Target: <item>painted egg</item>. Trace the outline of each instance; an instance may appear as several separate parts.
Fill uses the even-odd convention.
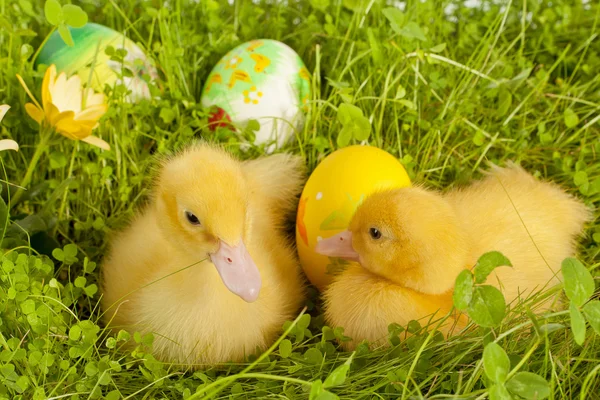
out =
[[[288,141],[304,125],[304,110],[310,95],[310,75],[303,62],[296,52],[286,45],[275,40],[261,39],[245,43],[233,49],[220,60],[210,73],[204,86],[201,102],[204,107],[217,106],[217,112],[210,119],[211,130],[230,121],[243,128],[250,120],[257,120],[261,127],[255,134],[255,144],[268,144],[266,151],[271,152]]]
[[[105,83],[111,86],[123,83],[130,93],[127,97],[129,101],[136,101],[143,98],[150,98],[150,91],[144,75],[148,75],[152,80],[159,78],[157,72],[152,62],[135,43],[121,34],[105,26],[93,23],[89,23],[80,28],[69,28],[74,43],[72,47],[65,44],[57,31],[52,34],[42,49],[35,64],[56,65],[57,73],[64,72],[69,76],[78,74],[83,82],[87,82],[91,79],[91,86],[97,91],[103,91]],[[106,49],[111,45],[117,54],[120,50],[126,50],[127,54],[123,57],[123,61],[112,59],[110,55],[106,54]],[[122,71],[124,75],[121,79]]]
[[[410,186],[410,179],[401,163],[393,156],[385,151],[375,147],[357,145],[340,149],[327,156],[316,168],[310,176],[302,193],[298,209],[296,225],[296,241],[301,264],[308,278],[319,290],[323,290],[331,281],[336,272],[342,270],[347,262],[340,259],[330,258],[316,253],[314,249],[318,241],[346,230],[357,206],[369,195],[377,190]]]

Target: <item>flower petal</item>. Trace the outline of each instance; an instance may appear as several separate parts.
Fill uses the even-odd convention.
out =
[[[0,105],[0,122],[2,121],[5,115],[11,107],[9,105],[3,104],[5,105]]]
[[[5,140],[0,140],[0,151],[9,150],[13,150],[18,151],[19,147],[17,143],[13,140],[7,139],[3,139]]]
[[[85,120],[81,121],[74,120],[71,112],[66,113],[61,113],[61,118],[57,120],[55,128],[59,133],[63,134],[69,138],[79,140],[87,136],[91,135],[92,129],[96,126],[96,121]]]
[[[75,75],[67,80],[64,90],[58,93],[57,89],[53,93],[53,103],[62,111],[74,111],[76,114],[82,110],[82,90],[80,76]]]
[[[49,88],[52,103],[57,107],[60,112],[69,111],[77,112],[81,110],[81,82],[79,76],[74,76],[67,80],[67,74],[61,72],[55,82],[54,86]],[[77,102],[75,106],[73,104]]]
[[[38,108],[42,109],[42,105],[41,107],[40,105],[32,94],[31,92],[20,75],[18,74],[16,74],[16,76],[18,80],[30,98],[35,104]]]
[[[79,131],[76,132],[78,133],[71,133],[65,130],[59,129],[57,127],[56,132],[62,135],[71,140],[81,140],[82,137],[86,137],[86,135],[79,135]]]
[[[26,103],[25,105],[25,109],[28,115],[39,124],[41,124],[45,117],[45,115],[42,109],[38,108],[37,106],[32,103]]]
[[[76,135],[82,130],[82,126],[71,118],[63,118],[62,120],[58,121],[56,125],[54,126],[56,131],[63,134],[71,139],[76,139],[78,140],[85,136]],[[89,131],[91,134],[91,129]]]
[[[57,73],[56,66],[52,63],[47,69],[45,73],[42,85],[42,101],[44,105],[48,103],[52,103],[52,91],[54,87],[54,81],[55,83]]]
[[[55,126],[60,121],[67,118],[73,119],[75,114],[71,111],[60,112],[57,107],[53,104],[45,104],[46,117],[51,126]]]
[[[72,130],[74,136],[79,140],[84,138],[92,134],[92,130],[95,128],[94,123],[94,121],[73,121],[72,124],[73,128],[75,126],[79,129],[75,130]]]
[[[49,88],[53,91],[58,91],[65,88],[67,81],[67,76],[65,72],[61,72],[50,85]]]
[[[95,136],[91,136],[91,135],[81,140],[87,143],[98,147],[104,150],[110,150],[110,146],[108,143],[101,139]]]
[[[84,92],[84,96],[86,100],[85,105],[86,107],[90,107],[96,105],[100,105],[105,103],[105,98],[104,94],[100,93],[95,93],[93,89],[89,88],[87,88]]]
[[[75,121],[69,120],[63,120],[55,127],[56,131],[60,134],[72,140],[81,140],[91,135],[92,129],[90,125],[82,125]]]
[[[51,103],[44,103],[44,110],[47,121],[52,125],[54,125],[52,122],[60,113],[58,109]]]
[[[76,114],[74,120],[93,120],[97,121],[105,114],[109,106],[105,104],[100,104],[88,107],[84,110]]]

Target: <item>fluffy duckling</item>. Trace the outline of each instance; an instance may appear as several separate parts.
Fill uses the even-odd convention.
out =
[[[452,292],[456,277],[465,268],[473,268],[479,256],[488,251],[500,251],[510,259],[514,267],[497,268],[486,281],[501,289],[508,302],[558,283],[560,266],[563,259],[573,255],[577,237],[582,233],[583,225],[590,217],[590,212],[583,204],[551,183],[540,182],[519,167],[511,165],[507,168],[494,167],[486,178],[463,189],[442,194],[417,187],[404,188],[377,193],[367,198],[358,208],[347,231],[318,243],[316,252],[333,257],[340,257],[356,262],[338,276],[324,293],[327,320],[331,325],[344,327],[347,335],[355,339],[346,346],[352,348],[364,338],[375,344],[384,344],[388,325],[394,322],[404,325],[413,320],[443,318],[452,308]],[[440,329],[446,333],[465,324],[464,318],[451,316]]]
[[[295,208],[294,198],[301,190],[303,176],[302,159],[281,154],[242,163],[221,149],[207,144],[197,144],[164,162],[156,180],[152,198],[148,205],[129,227],[115,237],[102,268],[104,320],[113,328],[154,334],[154,355],[163,361],[198,366],[240,360],[272,342],[285,321],[293,318],[304,298],[304,284],[296,255],[285,236],[282,223]]]
[[[515,164],[510,163],[506,169],[494,165],[485,179],[476,182],[467,188],[450,191],[444,196],[446,200],[454,209],[470,241],[471,247],[468,262],[470,268],[483,253],[494,250],[502,252],[511,262],[514,268],[504,267],[496,269],[486,281],[502,291],[508,303],[520,298],[525,298],[533,293],[546,289],[560,283],[561,277],[560,268],[563,260],[575,254],[578,238],[583,234],[584,224],[592,219],[593,215],[590,209],[578,199],[568,194],[557,185],[550,182],[540,181]],[[549,309],[553,304],[547,303],[539,310]]]

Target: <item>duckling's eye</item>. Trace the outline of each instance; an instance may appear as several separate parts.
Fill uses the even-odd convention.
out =
[[[193,225],[200,225],[200,222],[198,218],[192,213],[188,211],[185,211],[185,215],[189,223]]]
[[[377,240],[381,238],[382,236],[381,232],[376,228],[370,228],[369,233],[372,239]]]

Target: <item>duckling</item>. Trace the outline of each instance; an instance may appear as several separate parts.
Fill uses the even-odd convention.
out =
[[[116,235],[102,267],[102,304],[106,323],[113,328],[154,334],[153,352],[159,360],[196,367],[232,361],[237,362],[272,342],[285,321],[291,319],[302,304],[305,294],[305,285],[294,249],[288,242],[283,227],[285,218],[296,209],[294,199],[301,189],[303,178],[303,164],[299,157],[281,154],[246,162],[239,161],[223,150],[212,145],[201,143],[192,146],[164,162],[155,181],[152,197],[147,206],[128,228]]]
[[[590,212],[583,204],[553,184],[539,181],[513,163],[506,168],[493,167],[486,178],[463,189],[453,190],[443,194],[416,186],[379,192],[368,197],[357,209],[348,230],[318,243],[315,251],[331,257],[341,257],[354,262],[334,280],[324,293],[326,318],[331,325],[345,327],[345,334],[354,339],[345,346],[351,349],[364,339],[375,345],[384,344],[389,324],[395,322],[405,326],[410,320],[428,319],[433,327],[440,320],[439,330],[447,334],[458,332],[466,323],[464,317],[453,313],[443,320],[452,309],[452,295],[455,279],[463,269],[473,267],[479,256],[488,251],[500,251],[511,260],[513,267],[496,268],[488,279],[488,283],[500,288],[508,303],[559,282],[559,271],[562,260],[574,254],[577,237],[582,233],[584,223],[590,219]]]
[[[493,165],[486,178],[476,182],[469,187],[448,192],[444,197],[454,209],[471,242],[470,258],[467,265],[473,266],[481,254],[493,250],[500,251],[512,262],[513,268],[503,267],[495,269],[486,282],[501,289],[508,303],[553,286],[561,282],[560,266],[563,260],[575,254],[578,238],[583,235],[584,224],[592,220],[593,213],[583,202],[566,192],[556,184],[538,180],[515,163],[510,163],[504,168]],[[554,305],[545,302],[539,311],[550,309]]]

